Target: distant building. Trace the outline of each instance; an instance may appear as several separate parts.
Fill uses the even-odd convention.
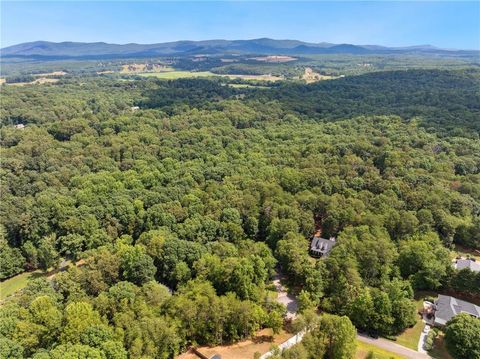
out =
[[[132,106],[131,109],[132,112],[134,112],[140,109],[140,107],[138,106]]]
[[[13,127],[15,127],[15,129],[24,129],[25,127],[25,125],[23,124],[17,124]]]
[[[310,246],[310,254],[314,257],[321,258],[319,257],[327,256],[336,243],[336,239],[333,237],[329,238],[331,239],[326,239],[316,236],[312,239]]]
[[[480,318],[480,307],[472,303],[457,299],[453,297],[444,295],[439,295],[438,299],[435,302],[433,307],[434,311],[434,325],[439,326],[444,326],[451,319],[458,314],[463,313],[467,313],[476,318]]]
[[[469,269],[472,271],[476,272],[480,272],[480,263],[475,261],[475,259],[471,258],[463,259],[465,258],[458,258],[460,259],[456,259],[453,265],[455,269],[460,270],[465,269]]]

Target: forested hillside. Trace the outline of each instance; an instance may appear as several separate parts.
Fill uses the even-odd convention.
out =
[[[149,79],[125,81],[101,78],[68,78],[55,84],[2,88],[1,126],[0,278],[7,278],[27,270],[53,268],[65,257],[78,264],[50,279],[37,278],[15,297],[8,298],[0,307],[0,350],[10,358],[65,358],[68,353],[90,358],[171,358],[192,344],[216,344],[236,342],[262,328],[281,330],[285,308],[271,299],[270,280],[278,264],[287,275],[293,290],[299,292],[301,311],[318,307],[321,311],[348,316],[357,328],[385,335],[396,334],[415,323],[414,290],[454,289],[467,295],[479,295],[480,275],[466,278],[451,267],[450,250],[456,245],[480,250],[480,119],[479,72],[463,72],[417,70],[369,74],[306,85],[284,83],[266,88],[233,88],[224,80],[191,79],[168,81]],[[335,236],[338,242],[328,257],[317,261],[308,256],[308,240],[318,228],[324,237]]]

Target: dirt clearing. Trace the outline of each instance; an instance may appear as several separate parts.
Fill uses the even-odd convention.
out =
[[[221,355],[222,359],[253,359],[256,352],[263,354],[269,351],[273,345],[279,345],[294,335],[283,331],[276,335],[273,335],[272,329],[263,329],[256,333],[254,338],[230,345],[211,347],[203,347],[197,348],[198,351],[208,357],[218,354]],[[185,357],[181,356],[176,359],[192,359],[195,357]]]

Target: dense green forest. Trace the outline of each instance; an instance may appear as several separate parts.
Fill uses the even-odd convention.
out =
[[[272,299],[271,278],[280,265],[300,299],[300,312],[308,313],[314,308],[336,315],[323,318],[325,328],[334,328],[337,322],[351,334],[351,322],[358,329],[382,335],[394,335],[415,323],[414,290],[453,290],[466,296],[480,296],[480,274],[453,270],[449,251],[457,245],[480,250],[480,73],[476,71],[415,70],[374,73],[305,85],[287,83],[261,88],[232,88],[225,79],[156,80],[152,78],[123,81],[104,77],[68,77],[52,85],[2,86],[1,119],[0,279],[8,278],[26,270],[56,268],[64,258],[78,263],[48,279],[33,279],[24,290],[0,305],[0,351],[10,358],[170,358],[192,345],[231,343],[248,337],[261,328],[282,329],[285,308]],[[336,236],[337,244],[327,258],[315,260],[308,255],[309,237],[320,227],[323,237]],[[316,330],[306,339],[305,350],[316,348],[312,357],[340,357],[335,348],[317,345],[326,334]],[[342,357],[352,357],[350,348]]]

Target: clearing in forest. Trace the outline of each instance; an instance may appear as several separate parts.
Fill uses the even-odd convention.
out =
[[[255,80],[260,81],[276,81],[283,80],[283,77],[276,76],[272,75],[254,75],[232,74],[217,74],[207,71],[169,71],[171,72],[148,73],[143,73],[139,74],[140,76],[151,77],[155,77],[163,79],[176,79],[183,78],[206,77],[210,77],[214,76],[225,77],[231,79]]]
[[[149,63],[139,64],[133,63],[135,64],[126,64],[122,66],[120,73],[125,74],[151,73],[159,73],[172,71],[175,70],[171,67],[163,64],[155,63]]]
[[[218,354],[220,355],[222,359],[240,359],[253,358],[256,352],[263,354],[271,350],[272,346],[281,344],[293,336],[293,335],[282,330],[279,334],[273,335],[272,329],[264,329],[257,332],[253,338],[239,342],[235,344],[212,347],[201,347],[197,348],[198,351],[208,357]]]
[[[216,75],[208,71],[192,72],[194,71],[168,71],[170,72],[147,73],[143,73],[139,74],[140,76],[149,77],[155,77],[163,79],[172,79],[186,78],[201,77],[205,77],[216,76]]]
[[[252,60],[271,63],[282,63],[289,62],[297,60],[297,58],[289,56],[279,55],[271,55],[269,56],[259,57],[249,58]]]
[[[306,69],[305,67],[304,74],[299,77],[307,83],[307,84],[319,81],[326,80],[334,79],[338,78],[338,76],[324,75],[321,74],[316,72],[311,68],[307,67]]]

